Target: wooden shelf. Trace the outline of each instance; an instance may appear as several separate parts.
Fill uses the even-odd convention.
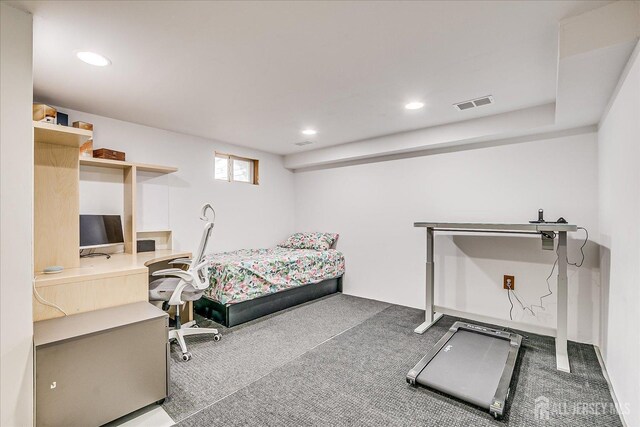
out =
[[[136,163],[135,165],[138,171],[151,172],[158,173],[162,173],[166,174],[171,173],[178,171],[178,168],[174,167],[163,166],[146,164]]]
[[[95,158],[84,157],[80,157],[79,162],[80,160],[80,165],[84,165],[104,167],[111,168],[120,169],[124,169],[132,167],[132,164],[128,162],[114,160]]]
[[[124,169],[130,168],[135,166],[138,171],[152,172],[157,173],[166,174],[176,172],[179,168],[165,166],[145,164],[105,159],[95,158],[86,158],[80,157],[80,164],[83,165],[103,167],[111,168]]]
[[[93,132],[88,130],[42,122],[33,121],[34,133],[34,142],[39,143],[45,143],[52,144],[75,147],[79,147],[93,137]]]

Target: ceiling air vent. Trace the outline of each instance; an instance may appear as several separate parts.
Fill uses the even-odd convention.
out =
[[[294,145],[299,146],[305,146],[313,143],[311,142],[313,141],[306,140],[304,141],[302,141],[294,143]]]
[[[493,97],[489,95],[489,96],[482,97],[477,99],[466,101],[454,104],[454,107],[461,111],[470,109],[482,106],[491,104],[494,102]]]

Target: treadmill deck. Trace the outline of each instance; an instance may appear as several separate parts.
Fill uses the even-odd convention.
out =
[[[508,393],[512,374],[522,337],[516,334],[463,322],[456,322],[447,333],[425,357],[407,374],[407,380],[411,385],[419,384],[440,391],[488,410],[496,416],[502,416]]]

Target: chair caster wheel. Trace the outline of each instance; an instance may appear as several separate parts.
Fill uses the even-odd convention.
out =
[[[189,352],[182,354],[182,360],[185,361],[189,361],[193,355]]]
[[[220,334],[215,334],[213,337],[214,341],[220,341],[222,337],[222,335]]]

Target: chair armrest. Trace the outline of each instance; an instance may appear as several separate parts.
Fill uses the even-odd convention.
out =
[[[181,259],[176,259],[169,262],[168,264],[173,265],[189,265],[193,262],[192,261],[191,259],[183,258],[179,258]]]
[[[177,268],[173,268],[167,269],[157,271],[152,273],[152,276],[172,276],[177,277],[183,280],[188,283],[192,282],[194,278],[191,274],[181,269]]]

